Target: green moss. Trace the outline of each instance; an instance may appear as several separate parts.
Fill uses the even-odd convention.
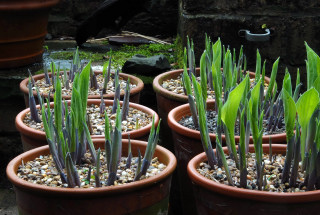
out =
[[[145,56],[148,57],[161,54],[165,55],[168,59],[170,63],[174,63],[175,61],[173,52],[174,50],[174,45],[152,44],[143,44],[145,45],[134,46],[124,45],[117,50],[116,51],[112,50],[107,53],[108,56],[112,56],[113,60],[113,65],[118,67],[122,67],[126,61],[128,59],[137,54],[140,54]]]
[[[178,35],[177,34],[176,40],[174,42],[174,58],[176,63],[177,64],[173,67],[177,69],[179,68],[183,68],[183,60],[184,50],[181,37]]]
[[[103,61],[105,57],[105,55],[104,53],[100,53],[96,52],[96,53],[84,51],[79,51],[80,60],[81,59],[90,59],[94,62]],[[73,58],[73,51],[61,51],[57,52],[52,52],[50,55],[51,58],[55,60],[72,60]]]

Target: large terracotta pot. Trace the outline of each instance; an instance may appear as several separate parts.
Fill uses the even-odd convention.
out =
[[[171,129],[175,153],[178,161],[178,175],[179,179],[180,189],[187,192],[182,194],[181,198],[183,202],[183,205],[188,205],[184,208],[186,208],[186,214],[191,214],[195,212],[195,206],[189,203],[194,201],[194,199],[191,190],[191,181],[186,179],[187,177],[187,171],[186,169],[189,161],[195,156],[203,151],[203,147],[201,141],[200,132],[189,128],[185,127],[178,123],[184,116],[190,116],[191,114],[189,104],[185,104],[175,108],[169,112],[168,119],[168,124]],[[286,134],[279,134],[269,135],[263,136],[263,143],[269,143],[269,137],[271,137],[273,142],[278,143],[286,143]],[[207,101],[207,108],[210,110],[214,110],[215,106],[215,101]],[[210,140],[215,148],[215,144],[216,134],[210,133]],[[239,141],[240,136],[235,136],[236,143],[240,142]],[[225,144],[225,135],[222,135],[222,140]],[[252,137],[250,137],[250,143],[254,143]]]
[[[23,146],[23,150],[26,151],[40,146],[47,145],[47,142],[45,132],[34,129],[29,127],[22,122],[28,112],[30,112],[29,107],[19,113],[16,117],[15,123],[17,129],[20,133]],[[147,140],[149,135],[152,124],[151,123],[146,126],[141,128],[140,129],[122,133],[122,138],[126,139],[130,134],[130,139],[143,140]],[[129,107],[137,109],[152,116],[155,115],[155,125],[157,125],[159,121],[159,118],[156,112],[149,108],[138,104],[133,103],[129,103]],[[90,105],[94,104],[96,105],[100,105],[101,99],[89,99],[87,103]],[[104,135],[91,135],[91,139],[104,138]],[[113,102],[112,100],[105,100],[105,106],[112,106]],[[51,108],[53,108],[54,103],[52,101],[50,104]],[[69,105],[71,101],[68,101]],[[119,104],[122,105],[122,102]],[[36,106],[39,108],[39,105]]]
[[[17,170],[22,161],[25,163],[41,155],[50,154],[48,146],[43,146],[24,153],[16,157],[8,164],[6,173],[14,188],[16,195],[16,202],[20,215],[40,215],[44,214],[48,215],[69,214],[89,214],[104,215],[108,214],[112,215],[129,214],[167,214],[168,208],[168,201],[170,188],[171,176],[176,166],[176,160],[173,154],[169,151],[157,145],[154,156],[158,157],[160,162],[168,166],[160,173],[150,178],[118,186],[113,186],[89,189],[81,188],[55,188],[27,182],[17,177]],[[139,148],[143,154],[147,143],[141,141],[131,140],[133,156],[137,156]],[[122,155],[127,156],[128,140],[123,140]],[[98,147],[104,148],[104,139],[94,139],[94,144]]]
[[[139,103],[140,97],[140,93],[143,89],[144,88],[144,84],[142,80],[132,75],[127,74],[123,73],[119,73],[119,76],[124,80],[128,80],[129,77],[130,79],[130,83],[136,85],[136,87],[131,89],[130,94],[130,102],[137,103]],[[28,86],[29,78],[27,78],[20,82],[20,89],[24,95],[25,103],[25,104],[28,109],[29,105],[29,94],[28,96],[29,91]],[[103,97],[105,99],[113,99],[114,97],[114,93],[110,93],[108,94],[104,94]],[[35,81],[42,79],[44,79],[44,74],[40,74],[38,75],[34,75],[33,77]],[[100,99],[100,95],[90,95],[89,94],[88,99]],[[67,95],[63,95],[63,99],[67,100],[71,100],[71,95],[65,96]],[[37,96],[37,92],[33,90],[33,94],[35,98],[36,102],[38,102]],[[122,91],[121,90],[120,98],[122,101],[124,96],[124,92]],[[95,71],[95,75],[102,74],[102,71]],[[48,98],[48,94],[42,94],[43,99],[44,98]],[[53,93],[49,96],[51,96],[50,100],[53,101],[53,97],[54,95]],[[49,77],[51,77],[51,73],[49,73]]]
[[[0,69],[18,67],[42,60],[43,46],[44,41],[47,30],[48,16],[51,8],[59,2],[59,0],[5,0],[0,2],[0,27],[1,31],[0,38]]]
[[[258,191],[239,188],[217,183],[202,176],[196,170],[200,163],[207,160],[205,153],[201,153],[195,157],[189,162],[187,171],[189,176],[192,181],[195,200],[197,207],[198,214],[205,215],[225,214],[240,215],[244,214],[247,215],[257,215],[255,214],[264,215],[287,215],[314,214],[318,214],[320,210],[320,190],[304,192],[290,193],[281,193],[262,191]],[[286,150],[286,145],[276,144],[272,146],[272,153],[276,154],[285,154]],[[269,151],[269,145],[264,143],[263,150],[267,154]],[[250,144],[250,151],[253,152],[254,146]],[[227,152],[227,148],[225,146],[223,151]]]

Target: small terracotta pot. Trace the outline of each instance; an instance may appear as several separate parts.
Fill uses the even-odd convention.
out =
[[[203,151],[203,147],[201,141],[200,132],[196,130],[190,129],[179,124],[179,122],[183,117],[191,115],[189,104],[185,104],[175,108],[169,112],[168,119],[168,124],[171,129],[175,153],[178,160],[178,168],[180,189],[187,192],[182,194],[181,198],[183,202],[183,205],[188,205],[184,208],[187,208],[186,214],[190,214],[195,213],[195,206],[189,203],[194,202],[191,190],[191,180],[186,180],[187,176],[187,170],[186,170],[188,162],[195,156]],[[271,137],[273,142],[278,143],[286,143],[286,133],[282,134],[269,135],[263,136],[263,142],[269,143],[269,137]],[[207,101],[207,108],[210,110],[214,110],[215,106],[215,101]],[[215,144],[216,135],[210,132],[209,137],[214,148]],[[239,142],[240,137],[235,135],[235,141]],[[225,144],[225,135],[222,135],[222,140]],[[250,137],[250,143],[254,143],[252,137]]]
[[[0,3],[0,27],[1,31],[0,38],[0,69],[18,67],[33,63],[42,60],[43,48],[44,40],[47,33],[47,26],[50,9],[60,1],[58,0],[23,0],[25,1],[17,0],[2,0]]]
[[[143,89],[144,88],[144,84],[142,80],[132,75],[127,74],[123,73],[119,73],[119,76],[124,80],[128,80],[129,77],[130,79],[130,83],[136,85],[136,87],[131,89],[130,94],[130,102],[137,103],[139,103],[140,97],[140,93]],[[29,91],[28,86],[29,78],[27,78],[20,82],[20,89],[24,95],[25,103],[25,104],[28,109],[29,105],[29,94],[28,96]],[[114,97],[114,93],[110,93],[108,94],[104,94],[103,97],[105,99],[111,99],[111,101]],[[35,81],[45,78],[44,74],[40,74],[38,75],[34,75],[33,77]],[[88,99],[100,99],[100,95],[90,95],[89,94]],[[71,100],[71,95],[63,95],[63,99],[67,100]],[[36,102],[38,102],[37,96],[37,92],[33,90],[33,94],[35,98]],[[120,99],[121,100],[123,100],[124,94],[123,90],[122,92],[121,90]],[[102,74],[102,71],[95,71],[95,75]],[[44,98],[48,98],[48,94],[42,94],[43,99]],[[49,95],[51,96],[50,100],[53,101],[53,94]],[[51,73],[49,73],[49,77],[51,77]],[[59,73],[63,75],[63,72]]]
[[[189,177],[192,181],[195,200],[196,198],[197,210],[199,215],[227,214],[242,215],[254,214],[265,215],[276,214],[287,215],[314,214],[318,214],[320,210],[320,190],[304,192],[290,193],[284,193],[260,191],[244,189],[217,183],[204,177],[198,173],[196,169],[200,163],[207,160],[205,153],[204,152],[194,157],[189,163],[187,169]],[[272,153],[277,154],[286,154],[286,145],[276,144],[272,146]],[[263,151],[267,154],[269,151],[269,144],[263,144]],[[250,144],[250,152],[254,152],[254,146]],[[224,152],[228,151],[226,147],[224,147]]]
[[[154,156],[158,157],[160,162],[168,166],[160,173],[150,178],[118,186],[111,186],[91,189],[79,188],[58,188],[30,183],[21,179],[16,175],[19,166],[22,162],[26,162],[32,160],[41,155],[50,154],[48,146],[43,146],[24,153],[16,157],[8,164],[6,172],[9,179],[14,186],[16,197],[16,202],[20,215],[36,215],[45,214],[49,215],[60,214],[89,214],[104,215],[108,214],[112,215],[129,214],[167,214],[168,208],[168,201],[170,188],[171,176],[176,166],[176,160],[173,154],[169,151],[157,145]],[[133,155],[137,156],[139,148],[143,154],[148,143],[140,141],[131,140],[132,150]],[[127,156],[128,140],[123,140],[122,155]],[[96,147],[104,147],[104,139],[93,140]]]
[[[29,127],[22,122],[28,112],[30,112],[29,107],[18,114],[15,121],[17,130],[20,132],[22,144],[23,144],[23,150],[26,151],[40,146],[47,145],[46,135],[44,131],[40,131]],[[122,133],[122,138],[128,138],[128,135],[130,135],[130,139],[143,140],[147,140],[152,125],[151,123],[146,126],[141,128],[140,129]],[[133,103],[129,103],[129,107],[134,108],[148,114],[152,116],[155,115],[155,125],[158,125],[159,118],[156,112],[149,108],[138,104]],[[87,103],[90,105],[94,104],[96,105],[100,105],[101,99],[89,99]],[[91,135],[91,139],[104,138],[104,135]],[[113,102],[112,100],[105,100],[105,106],[112,106]],[[52,101],[50,104],[51,108],[53,108],[54,103]],[[68,104],[70,105],[71,101],[69,99]],[[36,108],[41,108],[38,104]],[[120,105],[122,105],[122,101],[120,101]]]

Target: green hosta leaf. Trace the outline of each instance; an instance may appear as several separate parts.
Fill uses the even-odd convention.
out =
[[[91,60],[84,68],[81,73],[80,76],[80,81],[78,90],[80,93],[81,98],[82,110],[83,117],[87,116],[86,115],[87,103],[89,87],[90,72],[91,64]]]
[[[109,63],[109,61],[108,61],[104,63],[103,66],[103,76],[104,78],[106,74],[108,69]]]
[[[296,104],[296,107],[298,115],[298,121],[301,127],[301,154],[303,160],[304,158],[307,130],[308,124],[313,113],[318,106],[319,104],[319,93],[313,88],[311,88],[301,96],[298,100]]]
[[[290,96],[291,98],[292,96],[292,88],[291,81],[291,77],[287,69],[286,68],[286,73],[283,80],[283,89],[285,89],[288,93]]]
[[[57,77],[55,89],[54,100],[54,109],[55,125],[56,127],[58,132],[62,131],[62,97],[61,82],[59,78],[60,77]]]
[[[223,106],[221,110],[221,118],[228,130],[231,146],[232,152],[236,160],[236,163],[238,163],[237,160],[236,156],[237,156],[235,144],[234,134],[235,122],[237,117],[238,109],[240,105],[240,102],[244,93],[245,88],[247,83],[247,76],[235,89],[231,91],[226,102]]]
[[[261,72],[261,57],[258,49],[257,48],[256,59],[256,64],[255,79],[256,84],[258,81],[259,81]]]
[[[265,100],[264,104],[266,104],[270,97],[272,93],[274,87],[275,81],[277,75],[278,67],[279,59],[281,58],[279,58],[274,62],[271,75],[269,84],[265,98]]]
[[[259,119],[258,110],[260,98],[260,92],[261,78],[258,83],[256,85],[252,90],[251,93],[251,97],[249,101],[249,116],[251,127],[253,139],[256,148],[256,146],[257,142],[258,144],[259,132],[259,122],[258,124]]]
[[[183,76],[184,86],[186,90],[187,94],[188,95],[192,95],[191,83],[190,78],[187,71],[186,66],[184,69]]]
[[[295,103],[293,99],[290,95],[284,87],[282,93],[284,109],[284,113],[285,125],[287,137],[287,142],[294,136],[294,132],[296,113],[296,108]]]
[[[206,53],[207,55],[206,51],[204,51],[201,57],[200,62],[200,77],[201,91],[202,97],[204,102],[206,102],[207,96],[207,82],[206,65]]]
[[[316,80],[320,73],[320,59],[318,55],[310,48],[306,42],[305,43],[307,54],[307,60],[306,64],[307,70],[307,88],[308,90],[312,87],[314,86],[314,81]]]
[[[224,63],[223,72],[225,76],[226,81],[226,85],[224,86],[225,88],[225,92],[229,90],[231,88],[232,84],[232,55],[230,51],[231,50],[227,50],[227,51],[224,58]]]

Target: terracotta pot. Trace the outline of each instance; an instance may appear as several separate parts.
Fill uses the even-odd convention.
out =
[[[119,73],[119,76],[123,78],[123,80],[128,80],[129,77],[130,79],[130,83],[136,85],[136,87],[131,89],[130,94],[130,102],[137,103],[139,103],[140,97],[140,93],[143,89],[144,88],[144,84],[142,80],[132,75],[127,74],[123,73]],[[25,104],[28,109],[29,105],[29,97],[28,95],[29,91],[28,86],[29,78],[27,78],[20,82],[20,89],[24,95],[25,103]],[[111,101],[114,97],[114,93],[110,93],[108,94],[104,94],[103,97],[105,99],[111,99]],[[33,77],[35,81],[42,79],[44,79],[44,74],[40,74],[38,75],[34,75]],[[88,99],[100,99],[100,95],[90,95],[89,94]],[[71,99],[71,95],[63,95],[64,100],[69,100]],[[37,103],[38,103],[37,95],[37,91],[33,91],[33,94]],[[124,92],[122,91],[121,90],[120,98],[122,101],[124,96]],[[95,75],[102,74],[102,71],[95,71]],[[42,94],[43,99],[44,98],[48,98],[48,94]],[[53,98],[54,94],[49,95],[51,96],[50,100],[53,101]],[[49,77],[51,77],[51,73],[49,73]],[[62,71],[61,74],[63,74]]]
[[[154,156],[158,157],[160,162],[168,166],[160,173],[150,178],[118,186],[113,186],[90,189],[80,188],[61,188],[49,187],[37,184],[30,183],[17,177],[17,170],[22,160],[26,162],[39,156],[49,154],[49,146],[43,146],[24,153],[16,157],[8,164],[6,172],[9,179],[14,186],[16,197],[16,202],[20,215],[36,215],[45,214],[49,215],[60,214],[90,214],[103,215],[110,214],[114,215],[127,214],[167,214],[171,176],[176,166],[176,160],[173,154],[169,151],[157,145]],[[133,156],[137,156],[139,148],[143,154],[146,147],[146,142],[131,140]],[[128,141],[123,139],[122,155],[127,155]],[[104,139],[95,139],[94,142],[98,147],[104,148]]]
[[[22,122],[28,112],[30,112],[29,107],[21,112],[16,116],[15,124],[17,129],[20,133],[23,146],[23,150],[26,151],[40,146],[47,145],[46,135],[44,131],[40,131],[29,127]],[[151,123],[146,126],[141,128],[140,129],[122,133],[122,138],[128,138],[128,135],[130,135],[130,139],[143,140],[147,140],[149,135],[152,124]],[[130,103],[129,106],[133,108],[137,109],[152,116],[155,115],[155,124],[157,125],[159,121],[159,118],[155,111],[151,109],[141,105],[133,103]],[[101,99],[88,99],[88,105],[95,104],[100,106]],[[113,103],[113,100],[105,100],[105,105],[110,107]],[[104,138],[104,135],[91,135],[92,139]],[[54,103],[52,101],[49,105],[53,108]],[[71,101],[68,101],[69,105]],[[119,103],[122,105],[122,102]],[[36,106],[39,108],[39,105]]]
[[[59,0],[5,0],[0,2],[0,27],[1,31],[0,38],[0,69],[17,67],[33,63],[42,60],[43,46],[44,41],[47,30],[48,16],[51,8],[59,2]]]
[[[318,214],[320,210],[320,190],[314,191],[291,193],[281,193],[262,191],[258,191],[239,188],[217,183],[202,176],[196,170],[200,163],[207,160],[205,153],[201,153],[195,157],[189,162],[187,171],[189,176],[193,183],[194,196],[196,200],[197,210],[199,215],[230,214],[234,215],[251,214],[267,215],[274,214],[288,215],[313,214]],[[272,153],[285,154],[286,150],[286,145],[272,145]],[[264,143],[263,148],[265,153],[269,153],[269,145]],[[249,151],[253,152],[254,148],[252,144]],[[225,146],[223,151],[227,152],[227,148]]]
[[[189,161],[195,156],[203,151],[203,149],[201,141],[200,132],[189,128],[185,127],[178,123],[184,116],[190,116],[191,114],[189,104],[185,104],[175,108],[169,112],[168,119],[168,124],[171,129],[175,153],[178,160],[178,170],[180,189],[187,192],[182,193],[181,198],[183,202],[183,205],[187,205],[185,214],[190,214],[195,213],[195,209],[194,205],[190,204],[194,199],[191,190],[191,181],[186,179],[187,177],[187,171],[186,169]],[[269,143],[269,137],[271,137],[273,142],[278,143],[286,143],[286,133],[280,134],[269,135],[263,136],[263,142]],[[207,102],[207,106],[209,110],[214,110],[215,106],[215,102],[211,100]],[[215,141],[216,135],[212,133],[209,134],[212,145],[215,147]],[[235,136],[236,143],[239,142],[239,136]],[[225,144],[225,137],[226,136],[222,135],[222,140]],[[250,137],[250,143],[254,143],[252,137]]]

